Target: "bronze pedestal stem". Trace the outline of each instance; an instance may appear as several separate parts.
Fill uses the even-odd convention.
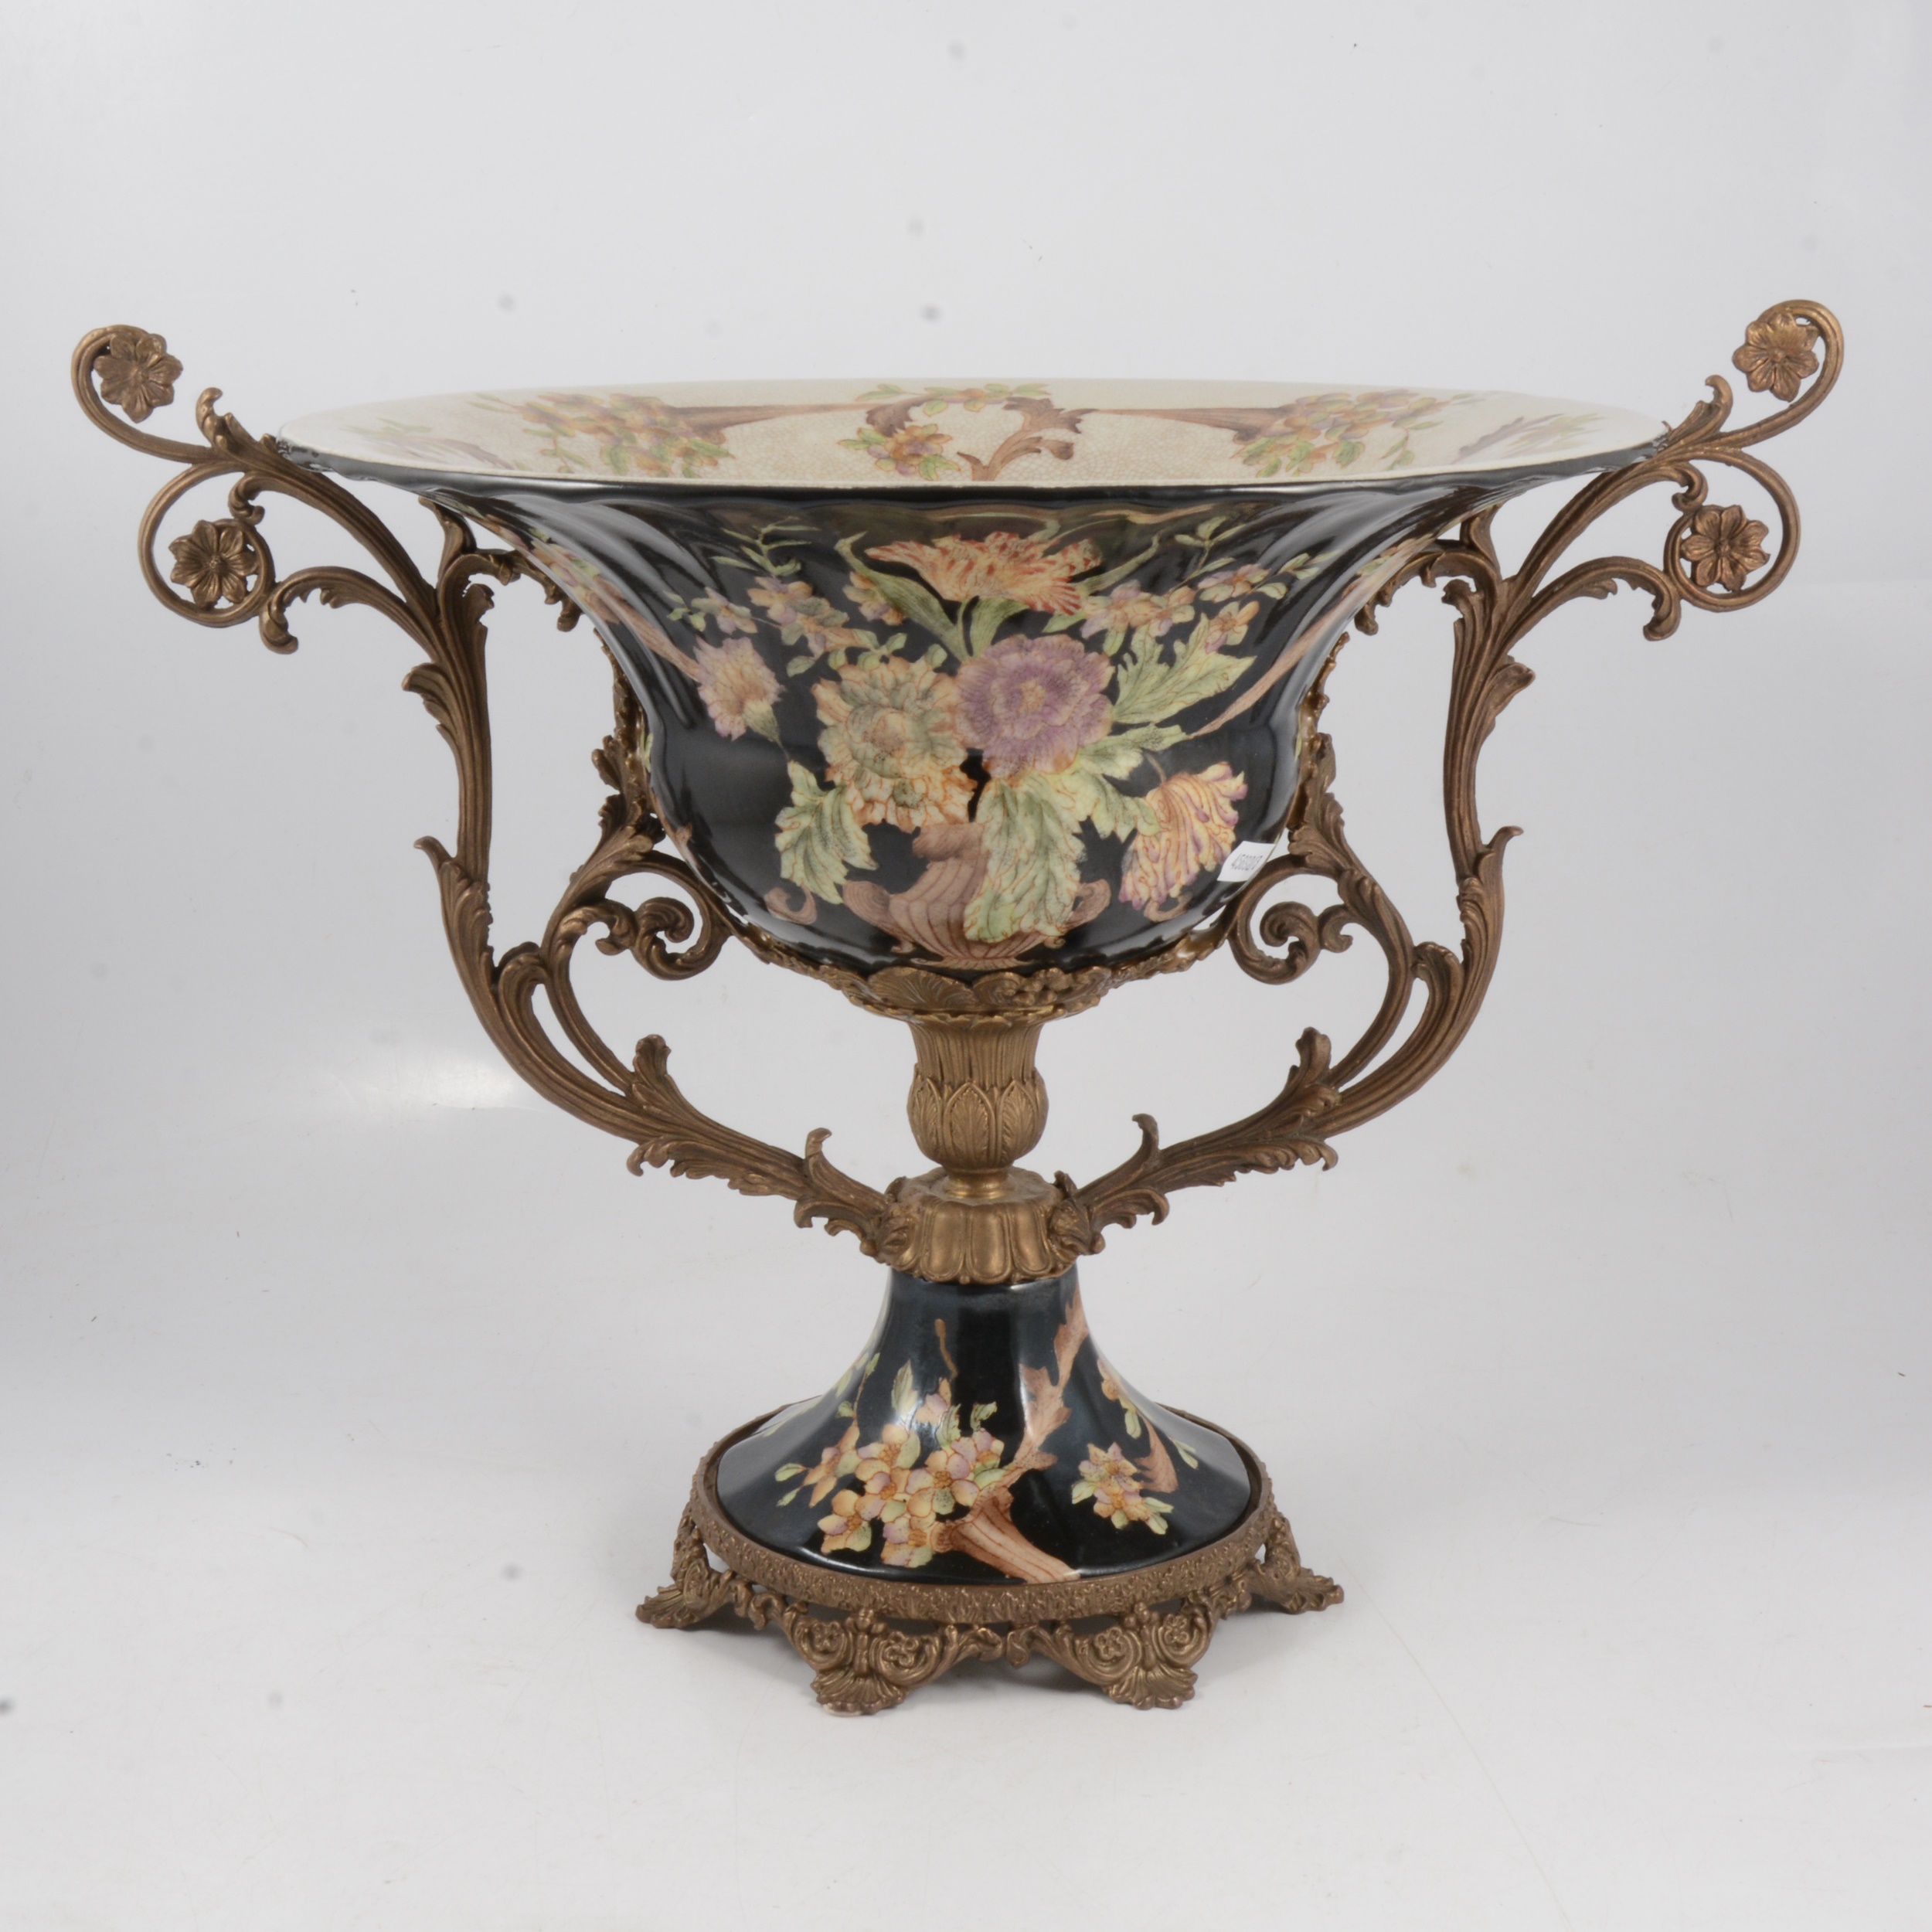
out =
[[[1034,1064],[1041,1025],[1023,1021],[960,1027],[922,1019],[911,1023],[917,1063],[907,1107],[913,1135],[921,1150],[946,1170],[949,1192],[964,1199],[997,1198],[1012,1165],[1039,1141],[1048,1112],[1045,1087]]]
[[[1012,1165],[1036,1144],[1045,1127],[1048,1100],[1034,1060],[1042,1022],[1032,1018],[926,1016],[910,1022],[917,1061],[907,1107],[913,1134],[920,1150],[941,1165],[930,1173],[894,1183],[886,1196],[891,1207],[881,1252],[893,1264],[927,1280],[990,1284],[1052,1276],[1066,1266],[1066,1251],[1051,1226],[1063,1195],[1043,1176]]]

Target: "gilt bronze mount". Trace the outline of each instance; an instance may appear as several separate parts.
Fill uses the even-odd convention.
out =
[[[491,1039],[539,1094],[631,1146],[630,1161],[791,1200],[797,1223],[850,1234],[890,1272],[878,1328],[834,1388],[729,1435],[704,1459],[677,1533],[672,1579],[638,1614],[667,1628],[730,1612],[785,1632],[833,1710],[875,1712],[962,1661],[1047,1656],[1137,1707],[1182,1702],[1219,1619],[1261,1600],[1297,1611],[1339,1602],[1338,1587],[1303,1567],[1262,1465],[1235,1437],[1140,1395],[1094,1346],[1076,1265],[1183,1188],[1335,1159],[1332,1140],[1415,1092],[1455,1051],[1481,1005],[1501,942],[1506,827],[1486,837],[1476,814],[1477,760],[1498,715],[1532,676],[1513,654],[1532,627],[1573,599],[1631,588],[1650,600],[1646,638],[1671,635],[1683,611],[1747,608],[1784,580],[1798,546],[1792,493],[1753,447],[1808,416],[1838,378],[1842,335],[1828,310],[1793,301],[1752,322],[1733,366],[1781,406],[1738,427],[1724,378],[1673,429],[1585,406],[1474,393],[1046,383],[501,393],[346,410],[257,437],[202,393],[192,442],[143,427],[182,373],[162,337],[126,325],[90,333],[73,361],[80,406],[115,440],[176,466],[141,522],[140,563],[155,596],[199,625],[253,624],[271,650],[293,651],[292,609],[308,597],[379,611],[422,652],[406,679],[452,750],[458,784],[454,845],[426,838],[456,969]],[[571,978],[583,939],[667,981],[702,971],[730,939],[910,1029],[912,1135],[933,1168],[876,1189],[832,1164],[821,1129],[794,1152],[713,1121],[684,1097],[655,1034],[622,1056],[589,1024]],[[1043,1028],[1131,980],[1187,969],[1225,945],[1241,971],[1274,985],[1295,981],[1360,930],[1380,951],[1386,988],[1366,1029],[1341,1052],[1309,1026],[1274,1097],[1241,1121],[1168,1145],[1145,1114],[1134,1151],[1087,1182],[1023,1168],[1047,1113],[1035,1054]],[[498,952],[490,936],[491,749],[485,626],[497,589],[531,580],[570,628],[587,616],[614,665],[614,723],[593,757],[608,789],[596,839],[538,937]],[[1454,944],[1417,940],[1345,836],[1322,710],[1339,645],[1411,581],[1435,587],[1455,612],[1442,791],[1461,929]],[[1660,556],[1565,560],[1606,511],[1661,483],[1676,510]],[[274,495],[320,511],[368,560],[280,571],[262,527]],[[428,572],[338,475],[408,488],[438,521],[442,553]],[[1496,509],[1527,488],[1567,478],[1574,491],[1508,572],[1492,538]],[[1746,476],[1768,498],[1777,529],[1709,498],[1709,470]],[[164,525],[191,492],[225,481],[226,508],[165,542]],[[680,896],[617,896],[631,878],[657,879]],[[1332,904],[1277,894],[1325,881]]]
[[[965,1662],[1003,1661],[1015,1666],[1044,1655],[1134,1708],[1175,1708],[1194,1694],[1194,1671],[1221,1618],[1264,1601],[1294,1614],[1340,1602],[1340,1587],[1301,1566],[1288,1523],[1274,1509],[1266,1470],[1237,1442],[1252,1485],[1250,1504],[1229,1533],[1203,1548],[1120,1575],[1015,1584],[892,1583],[840,1576],[787,1556],[745,1535],[726,1514],[717,1498],[717,1468],[724,1453],[771,1419],[764,1418],[719,1443],[701,1464],[673,1548],[673,1581],[638,1610],[640,1617],[662,1628],[689,1628],[728,1609],[760,1629],[775,1624],[814,1670],[818,1698],[828,1709],[864,1715],[900,1703],[906,1693]]]

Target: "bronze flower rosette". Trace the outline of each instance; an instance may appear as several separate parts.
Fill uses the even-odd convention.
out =
[[[408,679],[451,749],[457,779],[454,842],[427,838],[454,962],[485,1030],[539,1093],[631,1146],[630,1161],[777,1196],[898,1270],[880,1332],[837,1388],[726,1439],[702,1465],[677,1540],[674,1581],[639,1614],[679,1627],[726,1611],[785,1630],[834,1709],[877,1710],[959,1661],[1046,1655],[1139,1706],[1182,1702],[1217,1620],[1260,1597],[1300,1611],[1338,1600],[1334,1585],[1303,1569],[1260,1464],[1231,1436],[1140,1397],[1093,1348],[1072,1270],[1115,1227],[1164,1217],[1173,1190],[1335,1158],[1334,1140],[1416,1091],[1464,1039],[1488,988],[1501,939],[1507,827],[1485,835],[1475,808],[1478,757],[1501,712],[1532,676],[1513,654],[1532,628],[1573,599],[1631,588],[1649,600],[1646,637],[1670,636],[1684,611],[1745,609],[1784,580],[1798,550],[1793,495],[1756,450],[1816,409],[1839,375],[1842,332],[1820,304],[1790,301],[1752,321],[1733,362],[1772,413],[1736,427],[1725,379],[1653,447],[1580,481],[1509,571],[1491,538],[1494,510],[1516,484],[1396,498],[1383,522],[1296,547],[1288,492],[1318,451],[1400,428],[1409,392],[1324,396],[1235,433],[1257,481],[1233,526],[1204,529],[1214,506],[978,500],[970,514],[910,500],[855,528],[846,509],[823,510],[807,567],[784,524],[799,505],[751,503],[683,529],[692,567],[655,605],[506,492],[443,481],[425,491],[442,549],[427,571],[357,495],[199,396],[192,441],[145,428],[182,373],[162,337],[128,325],[93,332],[73,362],[80,406],[114,440],[175,466],[141,523],[141,566],[155,596],[199,625],[253,625],[271,650],[293,651],[292,611],[311,595],[380,611],[422,652]],[[820,1129],[794,1152],[713,1121],[685,1098],[657,1035],[620,1053],[590,1026],[571,981],[584,937],[666,981],[702,971],[730,939],[911,1029],[911,1126],[932,1169],[875,1188],[832,1165]],[[1383,957],[1386,988],[1361,1036],[1341,1046],[1306,1027],[1276,1095],[1246,1118],[1168,1145],[1145,1114],[1134,1151],[1086,1182],[1019,1168],[1046,1117],[1034,1053],[1040,1029],[1131,979],[1185,969],[1226,944],[1243,971],[1275,985],[1297,981],[1360,930]],[[597,628],[617,666],[614,726],[594,757],[609,790],[594,841],[538,937],[498,951],[490,936],[491,753],[485,628],[496,589],[523,577]],[[1450,943],[1417,940],[1347,839],[1321,714],[1338,641],[1411,581],[1436,587],[1455,613],[1442,782],[1461,927]],[[924,399],[881,391],[852,447],[902,476],[953,461]],[[1057,455],[1081,430],[1044,393],[985,389],[940,396],[942,408],[1005,410],[1012,430],[981,468]],[[605,426],[645,471],[701,472],[730,430],[638,407]],[[1676,512],[1658,559],[1568,556],[1605,512],[1660,484]],[[261,529],[268,498],[318,510],[366,560],[281,572]],[[226,506],[165,542],[163,524],[192,492],[223,483]],[[1747,477],[1769,502],[1768,521],[1709,495],[1716,472]],[[1225,872],[1231,851],[1266,841],[1274,854],[1244,877]],[[1307,879],[1328,882],[1332,904],[1279,895]],[[720,807],[719,772],[757,807]],[[678,896],[619,895],[647,876]]]

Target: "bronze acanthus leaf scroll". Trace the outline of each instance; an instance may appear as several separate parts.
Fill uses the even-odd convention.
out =
[[[1538,622],[1578,597],[1602,598],[1628,585],[1652,600],[1644,636],[1658,641],[1674,633],[1685,604],[1719,613],[1756,604],[1784,581],[1798,549],[1799,513],[1786,481],[1750,450],[1811,414],[1835,383],[1842,362],[1842,332],[1831,311],[1813,302],[1776,304],[1751,325],[1733,361],[1754,390],[1771,389],[1787,406],[1755,423],[1728,429],[1733,392],[1722,376],[1650,457],[1596,477],[1577,492],[1538,536],[1518,570],[1505,576],[1491,537],[1493,511],[1478,514],[1412,558],[1355,619],[1358,629],[1372,635],[1377,611],[1411,580],[1438,587],[1456,613],[1442,792],[1462,931],[1460,949],[1413,940],[1401,916],[1349,845],[1332,787],[1334,746],[1318,727],[1330,659],[1303,707],[1301,780],[1291,811],[1287,850],[1258,872],[1229,910],[1221,928],[1243,969],[1271,984],[1298,979],[1322,953],[1346,950],[1359,927],[1379,945],[1387,968],[1387,992],[1366,1030],[1338,1060],[1326,1037],[1311,1029],[1300,1035],[1296,1065],[1271,1103],[1235,1124],[1163,1148],[1152,1119],[1138,1116],[1143,1142],[1128,1161],[1082,1188],[1059,1177],[1066,1204],[1060,1229],[1070,1248],[1094,1252],[1107,1226],[1164,1216],[1172,1191],[1305,1162],[1334,1163],[1332,1137],[1373,1118],[1416,1090],[1448,1060],[1472,1024],[1494,971],[1502,929],[1502,853],[1518,827],[1482,836],[1475,796],[1479,754],[1502,711],[1534,677],[1512,654]],[[1658,483],[1672,484],[1677,517],[1665,539],[1661,566],[1632,556],[1609,556],[1557,569],[1578,539],[1611,508]],[[1768,558],[1758,543],[1768,532],[1733,506],[1709,506],[1706,464],[1743,473],[1767,492],[1778,519],[1777,543]],[[1298,900],[1263,905],[1274,889],[1304,876],[1332,880],[1341,903],[1318,913]],[[1414,1026],[1386,1057],[1419,986],[1423,1005]]]
[[[801,1156],[715,1123],[690,1104],[667,1070],[668,1049],[656,1036],[641,1040],[628,1066],[588,1025],[570,983],[572,955],[580,938],[595,929],[603,951],[628,951],[654,976],[674,980],[702,970],[742,924],[668,845],[645,780],[641,720],[628,689],[618,680],[616,729],[596,757],[611,786],[596,848],[571,878],[539,942],[516,944],[498,958],[491,944],[492,750],[485,669],[485,624],[495,587],[526,572],[515,556],[478,546],[466,522],[432,505],[444,540],[434,577],[425,576],[382,522],[346,488],[288,460],[273,437],[257,437],[216,406],[220,391],[204,390],[195,408],[202,443],[173,440],[132,427],[109,413],[111,400],[137,422],[170,400],[181,366],[158,335],[118,325],[94,331],[77,346],[72,367],[76,393],[90,420],[117,441],[182,467],[150,502],[139,529],[141,567],[154,595],[190,621],[222,628],[253,621],[270,649],[292,651],[291,607],[313,594],[327,605],[362,604],[397,624],[423,655],[403,682],[427,708],[455,759],[458,800],[454,851],[432,838],[419,842],[436,868],[451,952],[478,1016],[505,1058],[536,1090],[580,1119],[633,1143],[632,1165],[669,1164],[674,1173],[719,1176],[742,1192],[790,1198],[801,1226],[817,1219],[871,1243],[885,1198],[826,1161],[817,1131]],[[282,495],[321,512],[362,547],[376,571],[327,565],[281,576],[260,528],[268,495]],[[230,478],[225,519],[201,522],[171,546],[176,563],[165,577],[155,553],[163,519],[191,491]],[[628,906],[608,896],[620,880],[648,872],[671,880],[688,896]],[[589,1073],[546,1033],[536,1009],[541,992]]]
[[[480,548],[465,522],[433,504],[444,542],[432,578],[356,496],[215,410],[220,391],[204,390],[195,408],[202,443],[172,440],[131,426],[171,402],[181,366],[161,337],[128,325],[95,330],[76,349],[73,386],[88,417],[116,440],[181,467],[151,502],[140,526],[141,566],[153,594],[184,617],[219,628],[253,621],[270,649],[293,650],[289,611],[307,596],[376,609],[407,634],[424,656],[404,682],[424,702],[454,753],[459,787],[456,846],[420,841],[437,870],[452,957],[485,1029],[524,1080],[576,1117],[633,1143],[632,1169],[649,1164],[792,1200],[797,1222],[855,1233],[866,1252],[934,1279],[986,1281],[1055,1271],[1102,1247],[1107,1227],[1164,1216],[1175,1189],[1335,1158],[1332,1138],[1396,1105],[1441,1067],[1468,1032],[1491,980],[1502,933],[1502,855],[1514,827],[1483,838],[1475,802],[1478,757],[1499,714],[1532,675],[1512,654],[1536,624],[1574,598],[1636,588],[1652,600],[1646,637],[1669,636],[1685,604],[1718,612],[1755,604],[1783,581],[1795,556],[1800,526],[1789,488],[1750,448],[1810,414],[1837,380],[1843,353],[1839,325],[1816,303],[1779,303],[1750,325],[1734,365],[1786,406],[1755,423],[1728,429],[1733,391],[1722,377],[1652,455],[1583,485],[1505,576],[1483,512],[1413,555],[1355,621],[1372,634],[1375,611],[1409,580],[1438,587],[1457,614],[1442,781],[1462,931],[1459,948],[1417,940],[1345,838],[1323,712],[1326,667],[1302,708],[1301,774],[1285,850],[1211,920],[1149,958],[1115,967],[1018,968],[971,978],[899,965],[865,975],[805,961],[737,916],[670,845],[648,785],[642,716],[626,684],[616,679],[616,724],[595,760],[610,789],[595,849],[570,880],[539,940],[496,955],[490,941],[491,742],[485,675],[485,623],[495,586],[535,571],[509,552]],[[702,971],[731,936],[765,960],[826,979],[867,1010],[910,1022],[920,1042],[914,1128],[940,1168],[879,1192],[825,1159],[821,1129],[798,1155],[726,1128],[691,1105],[670,1076],[664,1041],[646,1037],[628,1063],[589,1026],[571,984],[573,949],[587,932],[605,953],[628,952],[659,979]],[[1294,1066],[1273,1100],[1240,1121],[1165,1148],[1146,1115],[1136,1152],[1086,1186],[1012,1168],[1045,1117],[1031,1054],[1043,1022],[1090,1006],[1120,982],[1187,968],[1226,942],[1243,970],[1272,984],[1298,980],[1322,953],[1345,951],[1359,927],[1383,951],[1387,990],[1366,1030],[1338,1059],[1322,1033],[1301,1032]],[[261,531],[264,496],[277,493],[318,509],[362,547],[376,570],[318,566],[281,577]],[[1658,482],[1675,485],[1661,564],[1615,555],[1558,569],[1580,536],[1611,507]],[[1736,506],[1709,505],[1704,464],[1741,471],[1767,492],[1777,517],[1777,540]],[[162,519],[192,490],[229,478],[226,517],[200,521],[170,544],[171,570],[156,557]],[[1277,887],[1306,876],[1332,881],[1340,903],[1319,913],[1297,900],[1264,904]],[[621,880],[652,873],[685,894],[630,905],[611,896]],[[537,577],[567,628],[579,614],[553,584]],[[581,1064],[544,1029],[539,992]],[[1422,1012],[1403,1034],[1419,986]]]

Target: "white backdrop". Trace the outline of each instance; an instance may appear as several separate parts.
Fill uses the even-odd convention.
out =
[[[0,1923],[22,1932],[631,1932],[701,1915],[750,1926],[885,1927],[916,1917],[1026,1927],[1921,1927],[1932,1895],[1932,1321],[1928,1321],[1923,10],[1866,1],[1594,6],[214,5],[12,0],[0,111],[13,458],[5,467],[3,1295],[0,1295]],[[630,1607],[659,1580],[689,1469],[742,1417],[823,1385],[849,1357],[880,1286],[879,1270],[781,1206],[623,1168],[621,1148],[543,1107],[493,1057],[451,973],[428,870],[410,840],[451,823],[448,762],[415,702],[400,640],[360,613],[304,612],[300,653],[168,617],[139,583],[132,536],[162,471],[83,423],[63,389],[65,357],[88,328],[121,320],[161,331],[253,427],[314,408],[440,387],[716,375],[1078,373],[1452,382],[1579,395],[1675,417],[1769,301],[1815,297],[1837,308],[1850,340],[1838,394],[1770,454],[1804,507],[1804,554],[1787,588],[1661,645],[1629,596],[1569,611],[1538,633],[1539,682],[1503,720],[1485,774],[1487,824],[1526,825],[1488,1009],[1451,1069],[1400,1112],[1342,1142],[1333,1175],[1253,1179],[1119,1236],[1084,1272],[1090,1315],[1110,1352],[1149,1392],[1227,1422],[1269,1459],[1310,1560],[1344,1581],[1339,1610],[1239,1619],[1178,1716],[1060,1693],[1054,1672],[979,1668],[920,1693],[901,1713],[835,1722],[781,1639],[661,1634]],[[819,988],[730,956],[685,988],[599,961],[597,1009],[621,1038],[662,1029],[701,1104],[795,1145],[822,1122],[835,1156],[877,1179],[913,1159],[903,1042]],[[1357,957],[1285,992],[1250,985],[1226,961],[1131,990],[1047,1036],[1054,1116],[1037,1164],[1087,1175],[1112,1163],[1150,1107],[1171,1135],[1244,1111],[1311,1021],[1341,1030],[1367,988]],[[1446,676],[1447,615],[1420,590],[1349,649],[1331,713],[1352,832],[1424,933],[1451,930],[1433,739]],[[502,723],[501,937],[528,933],[588,844],[604,675],[588,636],[560,638],[530,592],[505,600],[492,679]],[[303,550],[299,516],[271,516],[284,568]],[[1655,545],[1667,510],[1609,539]]]

